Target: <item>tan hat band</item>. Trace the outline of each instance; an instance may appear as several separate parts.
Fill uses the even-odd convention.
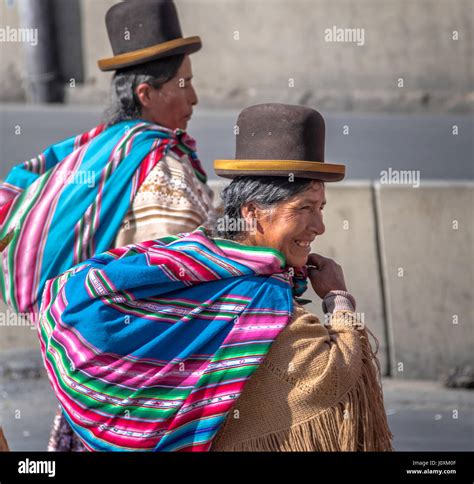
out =
[[[163,53],[182,47],[194,44],[200,44],[201,40],[199,36],[193,36],[186,38],[178,38],[155,45],[134,51],[121,54],[110,58],[102,59],[98,61],[99,68],[102,70],[114,69],[117,65],[124,66],[131,64],[138,60],[150,58]]]
[[[214,160],[214,168],[217,170],[255,171],[269,171],[276,170],[299,171],[309,171],[345,174],[345,165],[309,161],[293,160]]]

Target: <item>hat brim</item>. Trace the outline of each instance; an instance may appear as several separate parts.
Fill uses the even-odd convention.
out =
[[[113,57],[99,60],[98,65],[101,71],[110,71],[142,64],[149,61],[180,54],[191,54],[201,49],[202,43],[199,36],[193,36],[191,37],[175,39],[152,46],[142,49],[117,55]]]
[[[329,182],[335,182],[343,180],[345,176],[345,165],[310,161],[292,160],[214,160],[214,169],[217,175],[226,178],[232,179],[239,176],[275,176],[288,177],[291,173],[297,178],[306,178],[317,179]]]

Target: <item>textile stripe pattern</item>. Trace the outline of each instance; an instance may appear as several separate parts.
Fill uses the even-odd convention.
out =
[[[210,238],[203,227],[193,232],[114,249],[80,264],[48,282],[44,291],[39,323],[41,348],[50,381],[71,427],[89,450],[206,451],[246,382],[263,361],[274,340],[291,319],[294,287],[299,294],[305,289],[295,283],[285,268],[283,255],[274,249],[249,247],[234,242]]]
[[[171,150],[176,150],[178,157],[187,154],[199,179],[205,183],[206,177],[195,152],[195,141],[179,129],[174,131],[143,121],[129,121],[106,128],[102,125],[86,133],[51,146],[36,158],[14,168],[0,188],[0,244],[1,254],[0,291],[5,302],[15,311],[28,314],[32,321],[36,322],[39,301],[46,281],[96,253],[110,248],[140,185],[157,163]]]

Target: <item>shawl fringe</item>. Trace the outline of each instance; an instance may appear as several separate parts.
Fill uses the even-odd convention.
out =
[[[341,399],[337,404],[301,423],[292,426],[288,428],[226,446],[225,451],[393,451],[392,442],[393,436],[389,428],[383,402],[383,396],[379,369],[380,367],[376,354],[378,347],[374,353],[368,340],[368,333],[374,338],[378,346],[377,339],[368,329],[361,331],[361,339],[363,348],[361,373],[356,383]]]

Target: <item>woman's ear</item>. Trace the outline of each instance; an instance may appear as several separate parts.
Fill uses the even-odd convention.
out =
[[[146,83],[142,83],[137,86],[135,93],[142,107],[147,108],[150,106],[151,100],[151,91],[153,88],[150,84]]]
[[[255,204],[252,202],[251,202],[244,204],[241,208],[241,214],[247,223],[251,223],[255,218],[256,220],[256,214],[257,208]]]
[[[260,222],[263,217],[265,211],[260,208],[253,202],[250,202],[242,206],[241,211],[242,217],[245,219],[246,225],[250,230],[254,232],[257,231],[263,234],[264,230]]]

